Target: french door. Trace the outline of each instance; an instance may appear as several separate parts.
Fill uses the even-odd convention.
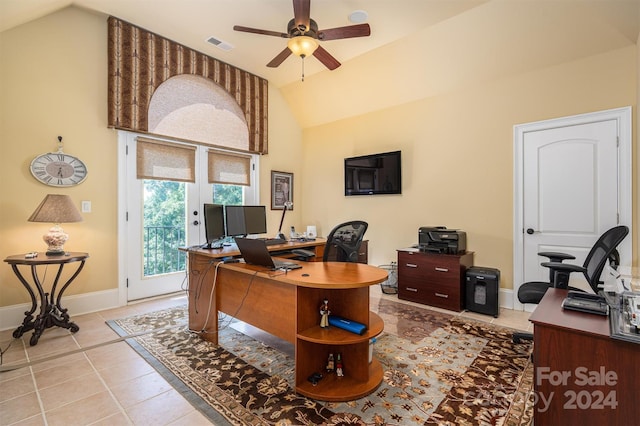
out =
[[[149,179],[139,179],[136,171],[137,163],[136,151],[138,134],[121,132],[119,136],[125,172],[121,178],[126,183],[120,186],[125,207],[123,217],[123,230],[120,234],[121,241],[120,248],[125,273],[123,279],[128,301],[166,294],[179,291],[186,287],[186,254],[178,248],[199,245],[206,243],[202,205],[205,203],[236,204],[258,204],[255,159],[252,158],[251,186],[221,185],[208,183],[208,147],[180,143],[195,150],[195,182]]]

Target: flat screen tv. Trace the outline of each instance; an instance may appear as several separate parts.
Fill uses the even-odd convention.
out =
[[[384,153],[374,154],[348,158],[345,158],[344,163],[345,196],[360,195],[395,194],[402,194],[401,151],[393,151]]]

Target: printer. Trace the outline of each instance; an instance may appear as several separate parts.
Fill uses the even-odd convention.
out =
[[[466,232],[454,229],[448,229],[443,226],[436,226],[426,227],[419,227],[419,249],[422,251],[445,254],[456,254],[466,252]]]

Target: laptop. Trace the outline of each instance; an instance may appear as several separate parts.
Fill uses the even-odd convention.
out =
[[[303,267],[297,263],[281,261],[272,258],[267,248],[267,246],[264,240],[245,238],[235,238],[235,242],[245,262],[248,264],[256,265],[271,269],[280,269],[291,270]]]

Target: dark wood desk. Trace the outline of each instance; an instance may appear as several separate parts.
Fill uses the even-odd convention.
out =
[[[563,310],[561,304],[566,296],[566,290],[549,289],[529,319],[534,323],[534,378],[535,394],[534,421],[536,425],[631,425],[640,423],[640,404],[636,393],[640,380],[640,345],[610,338],[609,317]]]
[[[7,257],[4,261],[10,264],[14,273],[26,289],[31,297],[31,309],[25,313],[25,318],[22,323],[13,333],[13,338],[20,338],[26,331],[35,330],[29,342],[31,346],[36,345],[41,335],[45,329],[55,326],[66,328],[73,332],[77,332],[80,328],[71,321],[66,309],[61,306],[61,300],[63,293],[84,267],[85,261],[90,256],[86,253],[72,252],[57,256],[48,256],[44,253],[38,253],[36,257],[28,258],[24,254]],[[49,293],[45,292],[43,285],[38,274],[37,267],[42,265],[58,265],[58,269]],[[80,262],[70,278],[57,290],[64,266],[76,262]],[[19,266],[27,266],[30,270],[33,284],[30,284],[20,271]],[[38,298],[33,290],[37,291],[40,302],[40,313],[34,318],[34,314],[38,304]]]
[[[384,325],[381,317],[369,311],[369,287],[388,279],[386,270],[359,263],[318,262],[301,262],[303,268],[286,272],[265,270],[259,267],[242,263],[221,263],[215,254],[194,250],[189,252],[189,326],[192,331],[200,332],[203,338],[218,344],[218,312],[225,313],[294,344],[295,349],[296,392],[315,399],[330,401],[347,401],[362,397],[374,391],[382,381],[383,373],[382,365],[375,358],[369,363],[369,340],[383,331]],[[367,330],[362,336],[335,327],[321,328],[319,308],[324,298],[329,300],[331,313],[367,325]],[[324,371],[329,353],[342,353],[345,376],[339,378]],[[320,371],[325,377],[314,387],[308,380],[309,376]]]

